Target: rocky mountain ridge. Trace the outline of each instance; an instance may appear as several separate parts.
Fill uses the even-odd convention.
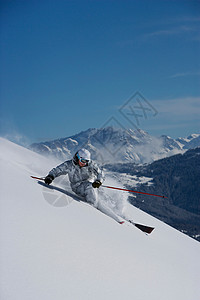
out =
[[[92,154],[92,158],[102,164],[111,163],[120,163],[133,162],[139,164],[150,163],[156,160],[179,153],[184,153],[186,150],[200,146],[200,134],[193,134],[186,138],[180,138],[174,139],[165,135],[159,137],[155,137],[142,130],[136,130],[128,129],[128,130],[109,127],[99,129],[91,128],[69,137],[68,137],[46,142],[30,144],[30,149],[46,156],[53,156],[61,160],[71,159],[75,152],[84,147],[88,149]]]

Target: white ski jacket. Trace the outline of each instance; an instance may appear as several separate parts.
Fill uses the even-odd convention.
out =
[[[89,162],[87,166],[81,167],[77,164],[74,163],[73,159],[71,160],[65,161],[65,162],[55,168],[52,169],[49,173],[49,175],[53,176],[55,178],[61,175],[68,175],[72,190],[76,190],[76,189],[81,183],[86,182],[92,182],[96,180],[99,180],[102,184],[104,180],[104,172],[99,168],[97,164],[92,161]]]
[[[99,180],[102,184],[104,180],[104,172],[98,167],[96,163],[90,161],[87,166],[81,167],[77,164],[73,160],[66,161],[60,165],[50,171],[49,174],[55,178],[61,175],[68,175],[72,190],[77,194],[85,198],[86,201],[91,204],[105,214],[109,216],[118,222],[120,222],[120,219],[112,210],[106,203],[105,201],[99,201],[98,196],[98,189],[92,187],[92,181]],[[100,192],[103,193],[103,191]]]

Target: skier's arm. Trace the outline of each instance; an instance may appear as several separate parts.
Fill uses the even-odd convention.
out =
[[[55,168],[52,169],[49,173],[49,175],[53,176],[55,178],[59,176],[68,174],[69,169],[69,165],[70,161],[65,161],[65,162],[59,165]]]
[[[50,184],[55,178],[59,176],[68,174],[70,161],[65,161],[65,162],[59,165],[55,168],[52,169],[49,173],[45,179],[45,183]]]
[[[98,187],[102,184],[105,179],[104,173],[103,170],[98,167],[97,164],[93,163],[92,166],[93,172],[96,178],[95,179],[94,184],[93,182],[93,187]]]

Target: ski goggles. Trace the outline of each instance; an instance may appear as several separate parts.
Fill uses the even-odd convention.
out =
[[[77,154],[77,158],[78,158],[80,162],[85,164],[89,162],[89,160],[85,159],[80,157],[78,153]]]

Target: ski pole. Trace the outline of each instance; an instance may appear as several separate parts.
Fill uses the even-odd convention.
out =
[[[102,187],[106,187],[107,188],[119,190],[124,191],[135,193],[147,195],[159,197],[164,198],[168,198],[165,196],[163,196],[149,193],[137,191],[126,189],[114,187],[102,185]]]
[[[30,176],[31,178],[44,181],[45,179],[46,178],[40,177]]]
[[[126,189],[114,187],[102,185],[102,187],[106,187],[107,188],[119,190],[124,191],[135,193],[147,195],[159,197],[163,198],[167,198],[168,197],[154,194],[148,193],[137,191]],[[45,179],[46,178],[40,177],[31,176],[31,178],[44,181]]]

